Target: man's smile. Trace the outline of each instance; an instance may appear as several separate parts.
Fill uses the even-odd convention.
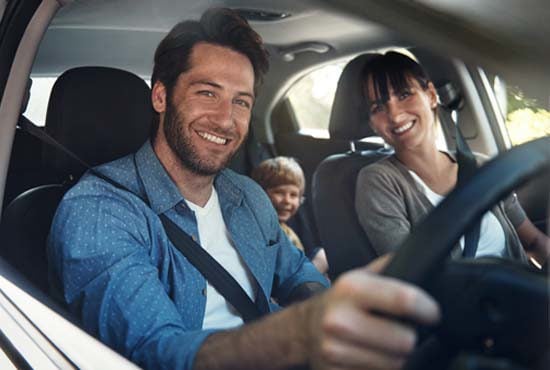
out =
[[[196,131],[199,136],[205,140],[219,145],[226,145],[230,140],[231,139],[224,138],[207,132],[201,131]]]

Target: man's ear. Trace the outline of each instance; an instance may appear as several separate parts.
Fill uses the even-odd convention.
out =
[[[153,86],[151,95],[152,105],[154,109],[157,113],[164,113],[166,109],[166,89],[164,84],[160,81],[156,81]]]

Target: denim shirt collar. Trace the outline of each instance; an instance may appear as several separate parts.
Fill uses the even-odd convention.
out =
[[[138,175],[143,184],[146,195],[149,201],[150,207],[158,214],[164,213],[178,204],[185,200],[181,194],[177,186],[164,168],[153,149],[151,143],[148,139],[136,153],[135,158]],[[229,170],[223,169],[216,177],[214,181],[214,186],[218,194],[224,218],[229,214],[232,208],[240,205],[243,198],[242,190],[233,183],[228,173]]]

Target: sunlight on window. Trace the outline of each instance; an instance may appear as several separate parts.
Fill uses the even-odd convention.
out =
[[[517,86],[508,86],[499,76],[495,76],[493,87],[497,99],[502,111],[506,111],[506,129],[512,145],[518,145],[545,136],[550,136],[550,111],[542,108],[537,100],[526,96],[522,89]]]
[[[508,114],[506,124],[511,141],[513,145],[518,145],[545,136],[550,136],[550,111],[539,109],[535,110],[528,108],[524,108],[522,109],[518,109]]]
[[[330,113],[339,77],[347,61],[344,61],[339,63],[326,66],[318,69],[305,76],[294,85],[289,92],[288,97],[300,128],[300,133],[321,138],[328,138],[328,128]]]
[[[48,102],[51,90],[57,78],[55,77],[32,77],[32,84],[30,94],[30,99],[27,107],[24,113],[25,116],[34,123],[39,126],[44,126],[46,117]]]

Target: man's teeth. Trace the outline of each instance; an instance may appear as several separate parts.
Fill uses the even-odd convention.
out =
[[[227,140],[227,139],[222,138],[205,132],[200,132],[197,134],[203,138],[211,142],[222,145],[226,144]]]
[[[413,121],[410,122],[404,125],[394,129],[393,130],[394,133],[400,134],[406,131],[412,127],[414,123]]]

